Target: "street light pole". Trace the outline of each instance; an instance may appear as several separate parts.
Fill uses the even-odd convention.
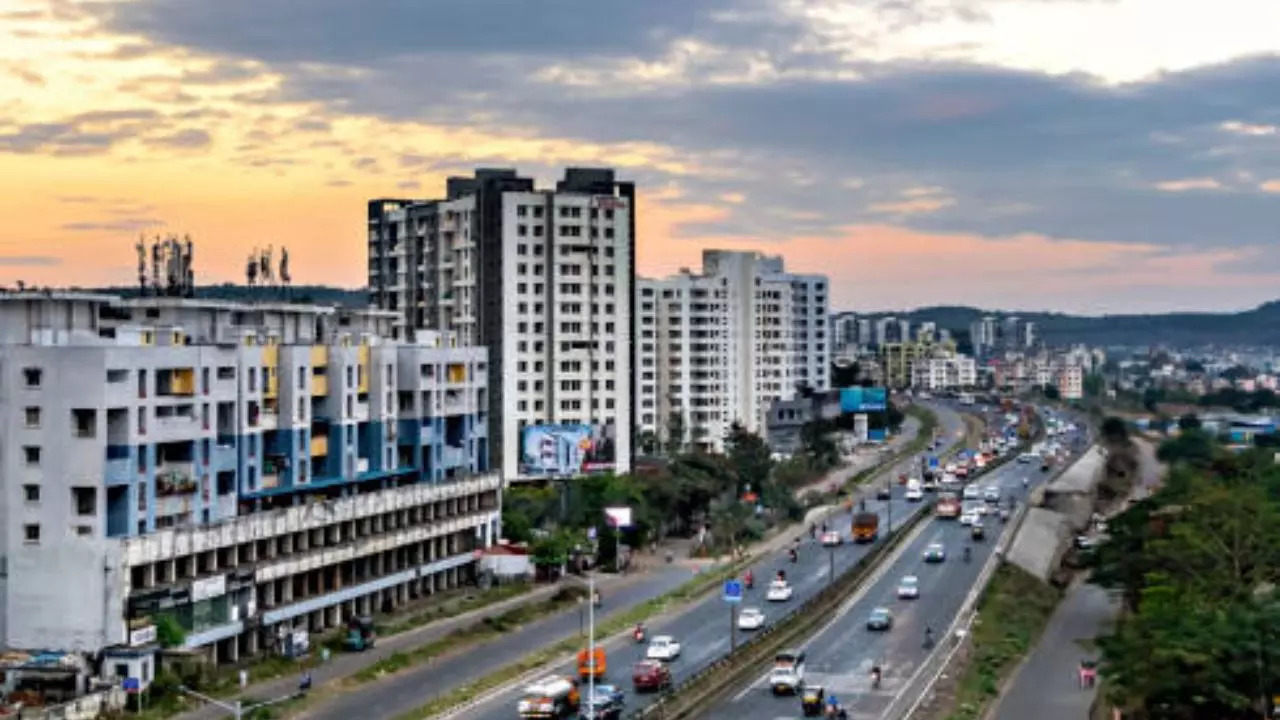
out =
[[[587,703],[589,708],[594,708],[594,693],[596,668],[595,643],[595,620],[594,616],[595,600],[595,594],[594,575],[588,575],[588,584],[590,603],[588,610],[588,651],[589,663]]]
[[[834,581],[834,575],[835,571],[834,562],[834,546],[829,546],[829,573],[828,584]]]

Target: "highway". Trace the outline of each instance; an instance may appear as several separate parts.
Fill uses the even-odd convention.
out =
[[[989,534],[985,541],[971,542],[968,528],[953,520],[930,519],[881,568],[871,582],[849,599],[828,625],[806,644],[806,684],[823,686],[829,694],[834,692],[851,717],[878,718],[905,687],[929,652],[924,646],[924,629],[930,627],[940,646],[949,628],[973,589],[983,566],[997,545],[1006,544],[1008,527],[991,515],[984,519]],[[738,720],[772,720],[799,716],[799,698],[773,696],[765,683],[766,667],[752,683],[727,699],[708,717]],[[976,481],[979,486],[999,485],[1004,503],[1011,497],[1024,504],[1028,492],[1021,483],[1025,477],[1032,488],[1046,478],[1038,463],[1022,464],[1010,462]],[[874,607],[888,607],[895,617],[891,631],[877,632],[866,630],[866,621]],[[913,600],[898,600],[896,592],[900,580],[910,574],[919,578],[920,597]],[[928,565],[922,560],[927,545],[941,542],[947,550],[946,562]],[[880,690],[871,690],[870,669],[879,664],[883,677]],[[972,560],[966,563],[961,555],[965,546],[972,547]]]
[[[769,622],[776,621],[805,602],[829,582],[829,564],[833,556],[837,576],[850,568],[873,546],[847,543],[831,552],[809,540],[806,533],[796,564],[788,562],[784,550],[752,567],[757,585],[748,593],[743,605],[763,608]],[[673,635],[682,645],[682,655],[671,663],[673,680],[677,683],[730,651],[730,608],[719,596],[712,596],[685,608],[681,613],[652,621],[648,627],[650,635]],[[656,695],[631,693],[630,671],[633,664],[644,656],[645,646],[630,641],[629,637],[607,644],[608,680],[627,690],[627,710],[632,711],[652,703]],[[470,720],[510,720],[521,695],[520,687],[497,691],[460,714]],[[899,527],[923,506],[918,503],[910,504],[901,499],[901,489],[896,489],[890,513],[883,502],[867,500],[867,509],[881,514],[881,529],[887,527],[888,515],[892,515],[893,527]],[[946,448],[963,438],[964,424],[959,413],[944,407],[932,406],[939,417]],[[778,569],[784,570],[794,590],[792,601],[785,603],[768,603],[763,599],[767,583]],[[839,510],[832,519],[847,535],[851,518],[849,513]],[[565,665],[548,669],[546,674],[574,674],[575,667]],[[905,472],[909,461],[905,461],[890,474]],[[504,662],[515,660],[519,655],[513,654],[500,658]],[[424,699],[420,691],[418,705]]]
[[[343,720],[354,717],[394,717],[411,711],[469,682],[487,675],[521,658],[579,632],[581,622],[580,613],[570,612],[547,617],[516,629],[493,641],[437,661],[410,668],[379,681],[351,689],[301,711],[297,716],[309,720]],[[652,571],[632,584],[603,591],[604,603],[599,618],[603,620],[675,589],[693,577],[686,567],[674,567]],[[801,554],[799,564],[785,568],[795,574],[798,604],[802,585],[810,595],[819,587],[813,575],[826,572],[825,553],[820,564],[812,552]],[[964,427],[961,416],[950,410],[935,406],[944,433],[955,439]],[[487,711],[492,717],[511,718],[518,697],[503,695],[500,702]],[[756,575],[762,577],[762,566],[770,574],[780,565],[776,560],[756,566]],[[616,662],[610,657],[611,667],[626,668],[628,688],[630,660]],[[727,613],[718,626],[727,632]],[[851,565],[851,560],[841,564],[836,572]],[[727,635],[720,653],[727,652]],[[468,717],[485,717],[468,713]]]

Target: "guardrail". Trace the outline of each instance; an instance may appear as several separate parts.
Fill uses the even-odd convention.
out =
[[[757,633],[730,653],[686,679],[653,704],[630,715],[633,720],[672,720],[703,717],[708,711],[709,706],[763,667],[779,649],[796,643],[798,639],[807,637],[829,620],[831,613],[875,571],[881,560],[891,554],[918,525],[932,516],[932,510],[922,505],[912,510],[907,520],[896,529],[888,528],[885,540],[873,548],[851,568],[805,603],[789,612],[781,621]],[[956,443],[943,456],[949,458],[961,449]],[[999,467],[1002,461],[984,467],[983,475]],[[1016,456],[1011,452],[1004,460]]]
[[[958,653],[971,642],[970,630],[979,615],[977,606],[994,572],[1003,563],[1003,554],[999,550],[1012,546],[1030,509],[1030,503],[1023,505],[1014,521],[1002,536],[1008,538],[988,560],[946,635],[953,640],[950,648],[946,653],[936,652],[931,654],[907,682],[906,689],[897,696],[880,716],[880,720],[910,720],[933,693],[935,687]],[[1068,470],[1083,453],[1077,453],[1070,462],[1063,462],[1045,481],[1046,486]],[[1041,440],[1045,430],[1040,424],[1036,436],[1036,441]],[[914,698],[913,702],[903,710],[904,698]],[[922,687],[914,689],[922,677],[929,677]]]
[[[854,566],[808,601],[791,612],[780,622],[763,630],[738,646],[736,650],[688,678],[655,703],[629,716],[634,719],[655,720],[673,720],[704,717],[711,703],[739,685],[748,676],[758,674],[763,666],[780,649],[807,635],[829,620],[831,611],[847,598],[877,566],[882,558],[893,551],[914,528],[932,514],[922,507],[915,510],[908,521],[888,533],[884,541],[877,545]]]
[[[494,695],[505,690],[525,685],[547,674],[547,666],[571,663],[576,651],[565,653],[554,658],[491,688],[479,695],[462,700],[445,709],[429,714],[433,720],[452,720],[491,700]],[[920,450],[927,439],[920,435],[898,449],[888,457],[876,463],[854,477],[860,479],[864,474],[872,477],[881,473],[892,472],[894,466],[904,458]],[[741,560],[730,562],[727,567],[735,571],[723,579],[731,577],[741,568],[750,565],[758,556],[753,553]],[[717,580],[691,598],[689,602],[698,602],[712,592],[717,591],[722,583]],[[601,644],[624,637],[625,633],[607,634],[596,642]],[[663,717],[660,715],[644,715],[645,709],[634,713],[629,717]],[[708,571],[702,575],[714,574],[718,578],[722,572]],[[686,688],[690,683],[686,681],[677,687]],[[771,628],[757,634],[762,635],[773,630]],[[950,449],[947,454],[954,454],[958,449]],[[507,667],[494,671],[501,674]],[[701,677],[705,669],[694,677]],[[766,549],[761,552],[766,554],[772,550]],[[707,667],[714,667],[718,661]],[[925,412],[933,412],[926,408]]]

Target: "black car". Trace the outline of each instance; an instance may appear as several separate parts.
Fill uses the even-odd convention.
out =
[[[594,697],[594,702],[588,703],[583,701],[579,716],[580,720],[622,720],[624,709],[624,704],[620,693],[601,694],[598,689]]]
[[[884,486],[877,489],[876,496],[877,500],[887,500],[891,499],[891,490],[888,486]]]

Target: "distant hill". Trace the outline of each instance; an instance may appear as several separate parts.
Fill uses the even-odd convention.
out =
[[[257,301],[307,303],[355,308],[365,307],[369,304],[367,291],[363,289],[353,290],[321,285],[302,285],[290,287],[287,294],[275,287],[253,287],[225,283],[198,287],[196,293],[197,298],[241,302],[253,302]],[[110,287],[89,289],[89,291],[137,298],[139,291],[136,286],[126,287]]]
[[[1098,346],[1132,346],[1165,345],[1178,347],[1213,346],[1249,347],[1280,346],[1280,301],[1271,301],[1251,310],[1235,313],[1201,313],[1133,314],[1094,316],[1075,316],[1061,313],[987,310],[964,306],[936,306],[900,312],[884,312],[859,316],[873,319],[890,315],[916,322],[933,321],[941,328],[967,331],[971,323],[985,316],[1015,316],[1036,323],[1040,335],[1048,345],[1063,345],[1081,343]]]

